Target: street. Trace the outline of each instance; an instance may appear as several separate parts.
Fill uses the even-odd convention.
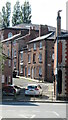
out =
[[[17,101],[37,101],[42,100],[40,101],[51,100],[52,102],[53,98],[53,83],[41,83],[40,81],[40,83],[36,81],[29,80],[27,79],[28,80],[21,78],[14,78],[13,80],[13,84],[21,87],[21,91],[20,95],[17,95],[16,98]],[[42,86],[43,94],[42,96],[36,96],[38,97],[33,96],[35,97],[31,96],[25,96],[25,87],[29,84],[40,84]],[[6,101],[10,100],[13,100],[14,99],[13,96],[3,96],[3,101],[8,100]]]
[[[62,119],[66,118],[66,104],[64,103],[39,103],[25,102],[19,102],[21,103],[17,102],[7,102],[9,103],[5,102],[1,105],[0,106],[0,112],[1,110],[1,106],[2,108],[2,118],[62,118]]]

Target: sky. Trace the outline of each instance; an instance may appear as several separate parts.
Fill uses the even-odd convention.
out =
[[[33,24],[41,24],[46,25],[44,24],[56,27],[56,22],[57,14],[58,10],[62,10],[61,14],[60,12],[61,16],[61,27],[62,29],[66,29],[66,4],[67,0],[29,0],[30,6],[31,4],[32,14],[32,19],[31,20]],[[10,2],[11,2],[11,7],[13,12],[13,7],[17,0],[0,0],[0,13],[2,9],[2,6],[6,6],[5,5],[7,1]],[[20,5],[22,5],[23,4],[25,0],[18,0],[20,1]]]

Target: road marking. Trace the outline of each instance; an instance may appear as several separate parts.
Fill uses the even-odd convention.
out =
[[[33,115],[29,118],[33,118],[37,115]]]
[[[53,113],[57,115],[59,117],[61,116],[56,112],[54,110]]]
[[[25,118],[34,118],[36,116],[34,115],[25,115],[21,114],[18,116]]]

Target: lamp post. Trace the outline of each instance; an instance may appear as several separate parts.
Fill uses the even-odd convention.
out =
[[[56,66],[56,100],[58,96],[58,84],[57,86],[58,80],[58,38],[61,33],[61,23],[59,23],[60,18],[61,20],[60,13],[61,12],[63,11],[61,10],[58,11],[57,22],[57,53]],[[60,24],[60,29],[59,27]],[[59,31],[60,31],[60,32],[59,33]]]

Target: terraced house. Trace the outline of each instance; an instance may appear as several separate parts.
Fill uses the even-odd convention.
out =
[[[32,78],[33,79],[38,79],[44,81],[48,81],[53,82],[54,77],[53,74],[53,69],[54,57],[53,59],[54,51],[53,47],[54,45],[54,32],[49,32],[51,33],[41,36],[29,41],[27,44],[27,45],[26,49],[22,49],[20,52],[20,61],[22,61],[20,64],[20,69],[21,75]],[[53,39],[50,39],[50,37],[53,37]]]
[[[66,32],[63,34],[62,35],[61,28],[61,19],[60,14],[58,11],[57,21],[58,37],[56,37],[54,47],[54,57],[55,55],[54,62],[54,70],[55,80],[55,84],[56,86],[56,82],[57,80],[57,84],[55,91],[56,96],[58,97],[56,98],[62,99],[60,98],[64,99],[68,99],[68,33]],[[57,94],[56,94],[56,90],[57,89]],[[56,46],[58,45],[58,47]],[[57,75],[58,73],[58,77]],[[58,41],[58,44],[57,43]]]
[[[24,24],[26,25],[22,24],[21,25],[13,27],[14,28],[7,28],[5,31],[4,29],[0,31],[1,39],[3,46],[3,54],[7,56],[7,60],[4,62],[6,62],[4,67],[5,67],[3,72],[3,76],[2,80],[3,84],[12,84],[12,78],[13,74],[12,74],[14,70],[18,73],[16,74],[19,75],[33,78],[38,79],[40,79],[50,81],[52,82],[54,80],[47,77],[49,77],[49,72],[44,72],[46,67],[46,71],[50,69],[51,67],[51,72],[50,74],[53,78],[53,63],[52,56],[54,53],[54,47],[53,49],[54,43],[52,37],[52,35],[54,35],[55,28],[50,26],[44,25],[38,25],[28,24],[30,25]],[[50,55],[47,53],[47,51],[51,51]],[[32,55],[30,55],[31,52],[29,51],[32,51]],[[50,38],[49,39],[50,40],[47,40],[49,36]],[[47,65],[45,59],[47,59]],[[49,56],[49,61],[48,61],[47,57],[48,58]],[[11,64],[10,66],[8,65]],[[45,76],[46,73],[46,78]],[[36,53],[37,51],[37,55]],[[36,64],[35,62],[36,60]],[[34,71],[34,75],[33,73]],[[6,38],[8,39],[5,39]],[[35,49],[37,50],[34,50]],[[9,77],[6,77],[7,76]]]

